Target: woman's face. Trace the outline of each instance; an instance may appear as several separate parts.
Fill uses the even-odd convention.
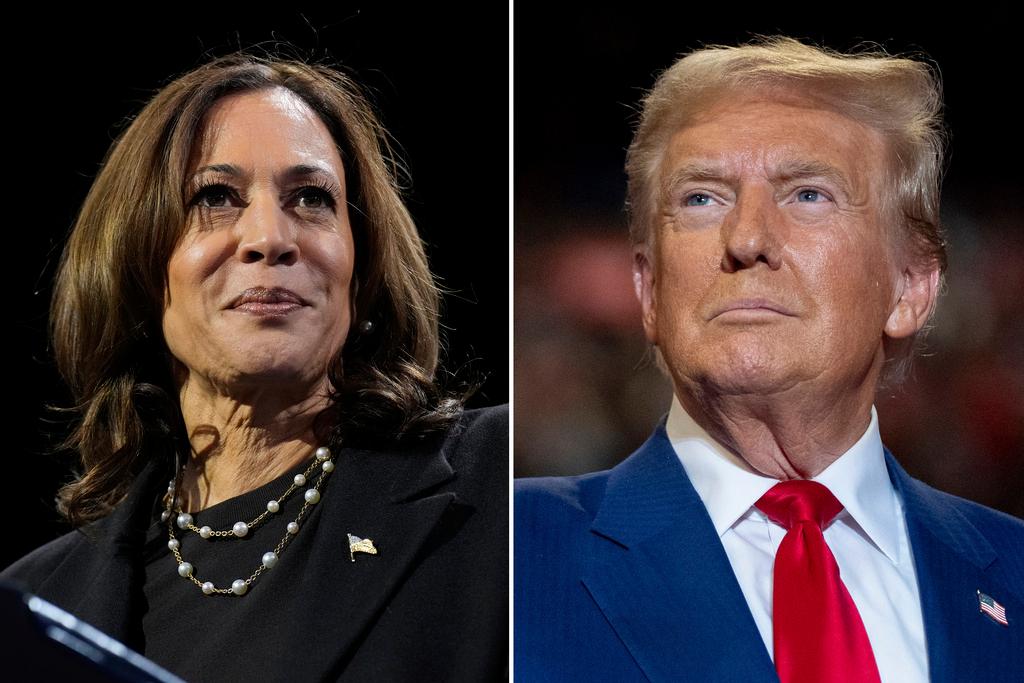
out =
[[[354,258],[353,239],[347,209],[344,169],[335,143],[322,121],[301,99],[283,87],[224,96],[206,114],[187,172],[185,233],[170,257],[162,327],[170,352],[188,369],[188,380],[201,382],[214,391],[228,393],[242,389],[313,387],[323,381],[329,360],[342,347],[351,323],[351,286]]]

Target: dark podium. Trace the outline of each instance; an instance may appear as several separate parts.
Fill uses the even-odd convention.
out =
[[[4,626],[0,644],[0,681],[72,680],[78,683],[119,683],[123,682],[154,683],[185,683],[181,679],[93,627],[61,609],[8,583],[0,583],[0,621]]]

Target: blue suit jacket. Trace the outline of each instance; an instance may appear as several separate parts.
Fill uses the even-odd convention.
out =
[[[515,679],[522,681],[779,681],[714,526],[667,437],[663,423],[646,443],[614,469],[576,477],[517,480],[515,492]],[[886,450],[888,473],[902,497],[918,579],[932,681],[1024,681],[1024,524],[1020,520],[936,490],[910,477]],[[1005,606],[1010,625],[1002,626],[979,611],[978,590]]]

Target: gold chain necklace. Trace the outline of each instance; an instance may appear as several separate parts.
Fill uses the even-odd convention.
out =
[[[167,523],[169,539],[167,544],[177,563],[178,574],[194,583],[206,595],[225,595],[242,596],[263,572],[275,566],[281,553],[300,530],[300,523],[308,513],[312,506],[319,502],[321,495],[320,491],[327,477],[335,468],[330,451],[327,447],[318,447],[311,462],[302,474],[295,475],[291,484],[281,495],[267,503],[266,510],[249,522],[238,521],[229,530],[215,530],[208,526],[198,527],[193,523],[192,515],[181,510],[179,499],[174,496],[175,480],[171,480],[165,500],[165,508],[161,515],[161,521]],[[175,535],[174,526],[194,533],[205,540],[220,538],[236,539],[242,538],[280,510],[282,504],[296,491],[307,484],[314,472],[319,469],[316,481],[304,493],[305,502],[295,519],[288,523],[285,534],[272,551],[264,553],[260,566],[255,569],[247,579],[236,578],[229,588],[219,588],[209,581],[202,581],[195,576],[195,566],[184,560],[180,552],[180,542]]]

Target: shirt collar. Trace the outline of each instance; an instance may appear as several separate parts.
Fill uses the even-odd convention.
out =
[[[755,502],[779,481],[756,471],[745,461],[717,442],[687,414],[677,398],[673,397],[666,428],[669,439],[695,489],[702,500],[720,537],[751,510]],[[872,405],[870,423],[861,438],[847,451],[813,479],[827,486],[845,508],[853,523],[870,541],[894,563],[898,563],[899,532],[902,522],[898,499],[886,469],[876,410]]]

